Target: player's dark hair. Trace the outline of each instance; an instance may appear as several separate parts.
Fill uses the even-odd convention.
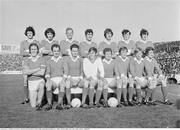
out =
[[[59,48],[60,51],[60,45],[58,44],[54,44],[51,46],[51,50],[52,52],[54,48]]]
[[[95,52],[96,55],[97,51],[97,48],[93,47],[91,47],[88,51],[88,53],[93,52],[91,51]]]
[[[36,46],[37,48],[37,55],[39,52],[39,46],[35,43],[31,43],[29,46],[29,52],[31,55],[31,48],[32,46]]]
[[[150,51],[154,51],[154,48],[152,47],[147,47],[145,50],[145,55],[147,56],[148,55]]]
[[[79,46],[76,44],[72,44],[70,47],[71,52],[73,48],[77,48],[79,51]]]
[[[32,26],[28,26],[30,27],[27,27],[24,34],[27,36],[27,32],[30,31],[34,34],[32,35],[35,36],[35,31],[33,27]]]
[[[55,36],[55,31],[51,28],[47,28],[44,33],[44,34],[47,39],[47,33],[52,33],[54,38]]]
[[[103,51],[104,56],[106,53],[107,52],[111,52],[112,55],[112,49],[110,48],[105,48]]]
[[[131,32],[127,29],[125,29],[121,32],[122,36],[123,36],[128,33],[131,35]]]
[[[66,34],[68,30],[72,30],[72,32],[74,32],[72,28],[71,27],[67,27],[66,30]]]
[[[142,36],[143,35],[149,35],[149,32],[145,29],[141,29],[140,34],[141,38]]]
[[[88,29],[85,31],[85,35],[89,34],[87,33],[92,33],[93,36],[93,30],[92,29]]]
[[[119,49],[119,54],[121,54],[121,52],[125,50],[128,51],[127,47],[124,46]]]
[[[137,47],[134,51],[134,55],[138,53],[138,52],[142,52],[143,54],[143,50],[142,49],[138,47],[138,49]]]
[[[110,28],[106,28],[108,29],[105,29],[104,34],[105,39],[106,38],[106,34],[110,32],[113,37],[113,33],[111,29]]]

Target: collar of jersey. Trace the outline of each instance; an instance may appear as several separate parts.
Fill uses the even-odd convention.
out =
[[[138,61],[136,57],[134,57],[134,59],[138,64],[142,63],[140,62],[143,61],[143,58],[142,58],[139,60]]]
[[[141,39],[140,41],[143,43],[147,43],[148,42]]]
[[[110,64],[111,63],[113,59],[110,59],[109,61],[105,59],[103,59],[103,63],[104,62],[108,64]]]
[[[129,44],[130,40],[123,40],[125,39],[121,40],[127,44]]]
[[[31,43],[35,40],[33,39],[27,39],[26,41],[30,43]]]
[[[55,61],[53,62],[58,62],[60,58],[61,59],[63,57],[59,56],[60,57],[56,58],[53,56],[52,55],[51,60]]]
[[[67,38],[66,37],[66,41],[70,43],[74,42],[73,41],[73,40],[74,39],[70,40]]]
[[[128,58],[127,56],[124,60],[120,55],[119,58],[123,59],[121,60],[125,62]]]
[[[54,40],[50,41],[46,38],[46,41],[51,44],[52,42],[53,44]]]
[[[154,59],[150,59],[150,58],[146,56],[146,58],[145,56],[146,60],[148,60],[150,62]]]
[[[74,60],[73,57],[70,55],[71,60],[75,62],[81,57],[77,56]]]
[[[37,55],[36,58],[34,58],[31,56],[28,58],[30,59],[34,62],[35,62],[41,57]]]

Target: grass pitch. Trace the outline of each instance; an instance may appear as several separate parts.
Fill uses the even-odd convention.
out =
[[[176,120],[180,119],[180,113],[174,105],[169,106],[161,104],[154,106],[142,106],[140,107],[136,106],[132,107],[112,108],[97,108],[91,109],[75,108],[67,110],[59,111],[54,109],[48,112],[42,111],[37,111],[29,106],[29,104],[25,105],[20,104],[23,99],[24,95],[23,90],[23,79],[21,75],[0,75],[0,118],[1,116],[0,123],[0,127],[5,128],[9,127],[22,128],[27,128],[31,127],[36,128],[42,128],[46,127],[51,128],[95,128],[123,128],[121,127],[130,128],[134,127],[137,128],[145,128],[143,127],[149,128],[156,127],[165,128],[170,127],[168,128],[175,127]],[[170,85],[169,88],[169,99],[173,102],[180,98],[180,86],[176,85]],[[156,95],[156,99],[162,101],[162,95],[160,89],[161,88],[157,88]]]

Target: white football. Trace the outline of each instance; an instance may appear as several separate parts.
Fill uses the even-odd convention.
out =
[[[108,106],[113,107],[117,107],[118,103],[118,100],[114,97],[112,97],[108,99]]]
[[[71,106],[75,108],[76,108],[80,107],[81,103],[80,99],[78,98],[74,98],[71,102]]]

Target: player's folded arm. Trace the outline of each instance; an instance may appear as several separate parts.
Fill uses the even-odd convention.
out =
[[[31,75],[41,70],[39,69],[41,68],[30,69],[28,66],[24,65],[23,69],[24,67],[23,72],[23,74],[27,75]]]

